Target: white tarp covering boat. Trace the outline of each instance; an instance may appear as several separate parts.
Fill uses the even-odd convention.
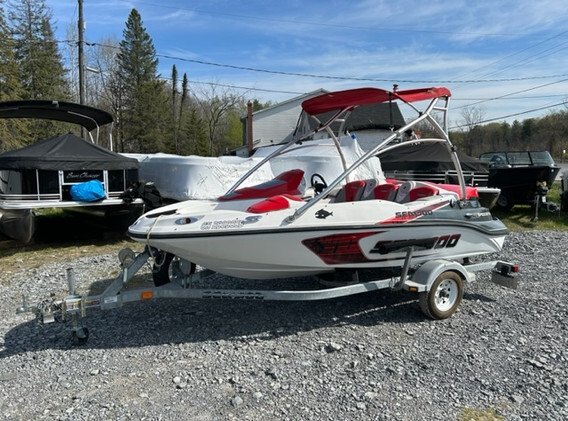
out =
[[[227,156],[216,157],[184,156],[160,153],[154,154],[123,154],[136,159],[140,162],[139,173],[140,179],[153,182],[164,198],[180,201],[191,199],[212,199],[221,196],[239,179],[256,164],[281,146],[259,148],[250,158]],[[245,181],[243,187],[253,185],[293,168],[303,169],[308,183],[312,174],[319,173],[326,179],[334,179],[345,170],[334,143],[330,138],[303,142],[295,146],[283,154],[272,159],[269,164],[262,167]],[[374,158],[368,160],[355,171],[351,179],[384,179],[379,159]],[[348,167],[364,154],[356,139],[344,135],[340,140],[341,149]]]

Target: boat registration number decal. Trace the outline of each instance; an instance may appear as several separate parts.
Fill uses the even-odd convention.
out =
[[[229,229],[242,228],[245,222],[243,220],[235,219],[233,220],[227,220],[209,221],[203,222],[201,226],[201,230],[214,230]]]

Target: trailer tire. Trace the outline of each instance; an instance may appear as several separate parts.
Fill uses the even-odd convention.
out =
[[[507,211],[511,210],[514,205],[514,203],[510,197],[510,196],[502,192],[501,192],[497,199],[496,204],[498,207],[502,209]]]
[[[438,320],[449,318],[454,314],[462,301],[464,288],[462,279],[460,275],[453,271],[447,271],[440,274],[433,282],[429,291],[419,293],[419,304],[422,311],[430,318]]]
[[[159,266],[154,263],[152,274],[154,285],[158,287],[171,283],[172,277],[180,275],[187,275],[195,273],[196,267],[195,263],[184,261],[188,267],[181,268],[181,260],[171,253],[161,252],[159,263]]]

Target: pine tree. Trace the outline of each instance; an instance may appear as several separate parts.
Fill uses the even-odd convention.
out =
[[[15,60],[14,51],[15,42],[11,35],[5,19],[4,13],[3,0],[0,0],[0,101],[12,100],[21,98],[22,90],[20,80],[19,70],[17,61]]]
[[[196,108],[192,108],[185,128],[189,142],[185,149],[181,153],[188,154],[193,154],[201,156],[209,156],[209,144],[204,121],[199,116]]]
[[[50,22],[51,18],[51,13],[45,4],[44,0],[20,0],[19,4],[14,4],[9,14],[15,41],[15,55],[21,70],[20,76],[22,83],[25,97],[31,99],[44,99],[65,100],[70,98],[70,92],[66,78],[66,74]]]
[[[178,125],[177,120],[178,116],[177,109],[177,95],[178,73],[175,64],[172,67],[172,71],[171,80],[172,84],[171,99],[172,103],[171,104],[172,119],[173,131],[173,149],[175,153],[179,154],[178,131]]]
[[[0,0],[0,101],[16,100],[22,98],[22,88],[20,82],[19,67],[14,55],[14,41],[11,35],[5,19],[3,1],[4,0]],[[14,149],[23,145],[22,140],[30,136],[27,132],[27,125],[25,121],[17,119],[0,119],[0,152]]]
[[[161,150],[165,141],[164,136],[168,128],[166,123],[169,119],[168,106],[168,95],[164,88],[164,83],[160,81],[157,72],[158,61],[152,41],[142,24],[141,16],[136,9],[132,9],[127,20],[123,35],[118,56],[118,75],[123,84],[122,105],[122,143],[126,151],[145,152],[149,153]]]
[[[188,80],[185,72],[182,79],[182,90],[179,107],[179,116],[178,114],[176,133],[177,133],[176,142],[176,149],[175,153],[180,154],[184,149],[183,144],[188,142],[187,137],[184,137],[184,132],[182,132],[182,128],[185,123],[185,118],[184,111],[187,107],[188,85]]]
[[[14,55],[19,68],[19,75],[22,87],[21,98],[30,99],[68,100],[70,96],[70,90],[66,78],[66,74],[50,22],[51,14],[44,0],[19,0],[19,3],[12,3],[8,14],[10,27],[14,41]],[[61,132],[63,125],[54,121],[33,119],[28,122],[31,138],[24,141],[27,143],[42,139]]]

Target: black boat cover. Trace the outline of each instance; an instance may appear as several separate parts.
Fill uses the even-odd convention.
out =
[[[140,167],[137,159],[129,158],[92,143],[72,134],[66,134],[45,139],[23,148],[10,151],[0,154],[0,169],[28,169],[51,170],[111,170],[136,169]]]
[[[381,166],[384,171],[396,171],[442,172],[455,169],[446,145],[439,143],[422,143],[420,144],[411,144],[397,148],[379,155]],[[488,172],[487,165],[478,159],[469,156],[459,151],[457,151],[458,158],[464,171],[483,172]]]

